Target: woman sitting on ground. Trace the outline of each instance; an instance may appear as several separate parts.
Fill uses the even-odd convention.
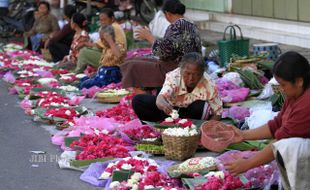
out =
[[[155,55],[151,58],[141,57],[127,59],[124,64],[121,65],[122,81],[123,88],[145,88],[150,87],[154,88],[161,87],[165,79],[165,74],[168,72],[177,68],[179,61],[184,54],[191,52],[201,52],[201,41],[198,29],[194,24],[184,19],[185,7],[179,0],[166,0],[162,9],[167,19],[171,24],[168,28],[163,39],[155,39],[149,30],[144,28],[137,31],[139,38],[147,40],[148,42],[152,44],[152,53]]]
[[[301,55],[295,52],[287,52],[280,56],[273,68],[273,73],[275,78],[278,82],[286,97],[283,107],[277,116],[266,124],[256,129],[242,131],[232,126],[238,138],[237,142],[245,140],[276,139],[253,157],[247,159],[239,158],[232,162],[226,164],[226,169],[235,175],[239,174],[253,168],[270,162],[276,158],[281,171],[282,181],[286,189],[307,189],[309,186],[310,173],[309,175],[310,141],[310,93],[310,89],[309,85],[310,79],[310,66],[308,60]]]
[[[74,35],[72,43],[70,49],[69,55],[65,56],[58,66],[60,68],[65,68],[70,70],[76,68],[77,58],[81,47],[80,44],[86,42],[90,40],[88,33],[86,30],[87,26],[87,22],[86,18],[83,14],[79,13],[75,13],[72,17],[70,24],[72,29],[75,31],[75,35]]]
[[[83,43],[79,46],[83,47],[80,51],[78,58],[77,65],[75,69],[75,73],[83,73],[87,66],[91,66],[97,69],[101,64],[100,63],[100,59],[105,51],[104,49],[106,49],[105,45],[102,43],[100,39],[93,43],[89,42],[85,43]],[[103,25],[110,25],[114,28],[115,38],[115,42],[123,46],[127,49],[127,45],[126,38],[124,31],[121,27],[117,22],[115,22],[113,10],[109,8],[103,8],[100,13],[99,18],[100,16],[100,24]]]
[[[90,79],[86,78],[82,79],[81,83],[80,88],[89,88],[93,86],[96,86],[101,87],[107,85],[111,83],[117,83],[121,81],[121,75],[119,67],[123,62],[125,57],[126,57],[126,48],[124,44],[116,42],[115,38],[115,34],[114,27],[110,25],[102,25],[99,32],[101,41],[104,45],[107,48],[103,49],[103,50],[100,62],[102,66],[98,68],[98,69],[97,73],[95,77]]]
[[[213,119],[218,120],[221,118],[222,108],[222,102],[218,94],[216,87],[205,72],[205,64],[202,56],[198,53],[189,53],[184,55],[180,63],[180,67],[166,74],[166,78],[162,89],[157,97],[152,95],[144,94],[136,95],[133,99],[132,104],[133,108],[140,120],[153,121],[155,122],[164,120],[172,111],[174,109],[178,110],[180,118],[205,119]]]
[[[35,21],[33,26],[31,30],[25,33],[25,37],[30,38],[28,46],[29,49],[32,49],[32,51],[39,51],[42,44],[44,46],[44,42],[48,39],[49,35],[53,33],[54,32],[59,30],[59,26],[56,18],[54,15],[50,14],[50,6],[48,2],[40,2],[39,4],[39,8],[37,12],[35,12]]]
[[[67,5],[64,9],[64,18],[68,23],[60,30],[56,32],[51,34],[48,39],[45,43],[45,48],[48,48],[51,54],[53,62],[57,62],[62,60],[65,56],[69,54],[71,43],[72,43],[75,32],[72,28],[71,29],[70,23],[72,16],[72,15],[76,13],[76,9],[75,6],[71,5]]]

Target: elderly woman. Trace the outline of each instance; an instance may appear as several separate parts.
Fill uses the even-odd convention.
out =
[[[282,174],[282,181],[285,189],[308,189],[310,185],[309,179],[310,179],[309,169],[310,165],[310,125],[310,89],[309,85],[310,79],[310,66],[308,60],[301,55],[295,52],[286,52],[276,62],[273,68],[273,73],[275,78],[278,82],[286,97],[283,107],[277,116],[266,124],[258,128],[250,130],[242,131],[232,126],[238,138],[237,137],[236,143],[243,140],[276,139],[264,149],[249,159],[239,158],[232,162],[226,163],[226,169],[235,175],[239,174],[255,167],[268,163],[276,158]]]
[[[222,111],[222,102],[219,96],[216,88],[214,84],[204,72],[205,70],[205,65],[202,56],[198,53],[189,53],[184,55],[180,63],[180,67],[166,74],[166,78],[162,89],[157,97],[152,95],[142,94],[135,96],[132,102],[132,105],[135,112],[141,120],[152,121],[163,121],[172,111],[174,109],[178,110],[180,118],[205,119],[220,119]]]
[[[25,37],[30,37],[30,42],[32,42],[28,44],[30,48],[34,51],[38,51],[42,43],[46,41],[51,33],[52,33],[59,30],[59,28],[57,20],[55,16],[51,14],[50,13],[50,6],[48,2],[40,2],[38,11],[35,14],[35,21],[33,26],[31,30],[30,31],[25,33]]]
[[[146,40],[152,44],[152,52],[154,56],[152,58],[142,57],[127,59],[123,65],[121,65],[122,79],[122,83],[125,88],[130,88],[161,87],[164,81],[166,73],[177,68],[179,61],[184,54],[191,52],[201,52],[201,41],[198,29],[194,24],[184,19],[185,7],[179,0],[166,0],[162,9],[166,18],[171,24],[168,28],[163,39],[155,39],[149,30],[144,28],[137,31],[139,38]]]
[[[101,87],[107,85],[111,83],[116,83],[120,82],[121,78],[121,74],[120,72],[119,65],[123,63],[124,59],[126,56],[126,48],[124,43],[120,43],[116,41],[115,32],[114,27],[110,25],[102,25],[99,32],[101,41],[106,48],[104,48],[100,60],[101,67],[99,67],[97,73],[95,77],[90,79],[86,78],[83,79],[80,88],[89,88],[95,86]]]
[[[81,49],[79,56],[78,57],[77,66],[75,70],[75,73],[83,73],[87,66],[91,66],[97,69],[100,65],[100,60],[101,58],[104,54],[106,48],[104,44],[102,43],[100,39],[95,43],[87,42],[88,43],[81,44],[81,46],[85,46]],[[113,10],[109,8],[103,8],[101,11],[99,16],[101,25],[110,25],[114,28],[115,38],[115,42],[127,48],[127,44],[126,37],[124,31],[121,27],[115,20]]]

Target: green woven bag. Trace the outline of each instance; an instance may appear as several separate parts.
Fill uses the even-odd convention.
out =
[[[230,61],[232,54],[235,54],[241,56],[248,56],[249,54],[249,39],[243,38],[243,35],[241,29],[238,25],[230,25],[225,28],[224,32],[223,39],[218,41],[219,51],[221,63],[220,64],[222,67],[227,65]],[[236,32],[236,28],[239,30],[240,34],[240,38],[237,39]],[[230,38],[226,40],[226,33],[229,28],[229,33]]]

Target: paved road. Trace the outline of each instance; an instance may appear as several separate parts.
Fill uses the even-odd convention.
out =
[[[0,165],[1,170],[0,175],[0,190],[22,190],[26,189],[33,190],[82,190],[101,189],[92,186],[80,180],[79,177],[81,173],[77,171],[59,169],[55,159],[62,151],[58,148],[50,143],[50,133],[41,127],[39,123],[33,122],[31,117],[24,114],[23,110],[19,108],[17,96],[8,95],[7,88],[7,84],[1,80],[0,83],[0,156],[1,154]],[[40,150],[48,152],[45,156],[39,157],[35,154],[28,152],[34,150]]]

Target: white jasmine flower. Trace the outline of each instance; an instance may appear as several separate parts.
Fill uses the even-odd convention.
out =
[[[71,115],[71,111],[70,110],[66,110],[65,113],[66,115],[70,116]]]
[[[167,117],[165,120],[165,122],[173,122],[174,121],[171,117]]]
[[[41,78],[37,80],[39,81],[38,82],[43,85],[47,84],[51,82],[56,82],[58,81],[54,78]]]
[[[155,187],[153,185],[149,185],[144,187],[146,189],[153,189]]]
[[[18,71],[17,74],[21,75],[22,74],[26,74],[28,72],[25,70],[20,70],[22,71]]]
[[[70,126],[74,126],[74,123],[70,122],[67,124]]]
[[[78,74],[77,73],[76,78],[80,79],[88,75],[84,74]]]
[[[135,172],[131,177],[131,179],[137,182],[138,182],[141,176],[141,173],[137,172]]]
[[[179,115],[177,110],[172,110],[172,113],[170,115],[172,119],[176,119],[179,118]]]
[[[28,83],[22,83],[22,86],[30,86],[30,84]]]
[[[66,80],[71,79],[71,76],[61,76],[60,80],[61,79],[62,80]]]
[[[224,175],[225,177],[224,172],[220,171],[212,172],[213,171],[209,172],[209,173],[205,175],[205,177],[209,177],[214,176],[221,179],[224,179]]]
[[[114,189],[120,186],[121,185],[119,181],[114,181],[110,183],[109,187],[110,189]]]
[[[100,132],[104,134],[109,134],[109,131],[105,129],[104,129]]]
[[[178,123],[183,124],[187,122],[189,120],[185,119],[182,119],[178,121]]]
[[[44,99],[40,99],[39,103],[38,101],[38,106],[41,106],[42,102],[43,104]]]
[[[52,116],[54,115],[50,114],[46,117],[52,118]]]
[[[44,94],[48,94],[48,91],[43,91],[40,93]]]
[[[94,133],[99,136],[100,132],[96,127],[94,130]]]
[[[100,179],[106,179],[110,178],[111,174],[112,173],[107,172],[103,172],[99,178]]]
[[[61,104],[54,102],[53,102],[49,105],[57,107]]]
[[[131,187],[137,183],[137,181],[130,179],[128,179],[126,186],[129,187]]]
[[[125,170],[129,170],[133,168],[132,167],[130,164],[124,164],[120,167]]]
[[[135,184],[132,186],[132,190],[139,190],[138,186],[139,185]]]

